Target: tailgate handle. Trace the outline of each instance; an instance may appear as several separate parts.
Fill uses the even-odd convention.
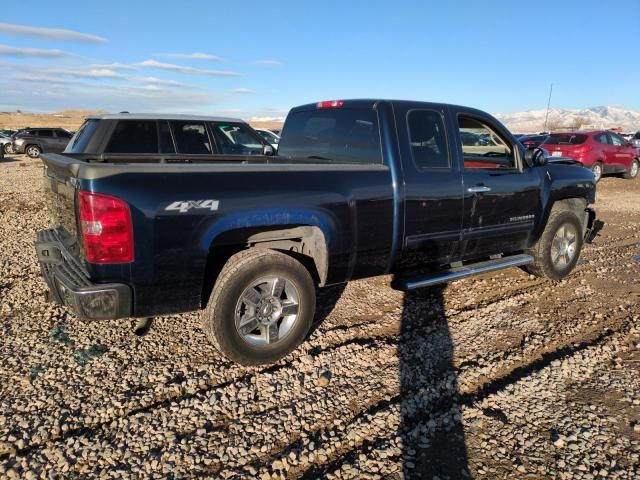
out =
[[[477,193],[490,192],[491,190],[491,188],[486,186],[475,186],[467,188],[469,189],[466,190],[471,193]]]

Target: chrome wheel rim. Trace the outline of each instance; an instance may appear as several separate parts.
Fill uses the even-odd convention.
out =
[[[237,303],[235,310],[235,326],[240,336],[248,343],[261,347],[272,345],[283,340],[291,331],[298,320],[299,312],[299,301],[300,297],[297,289],[293,282],[281,277],[263,277],[253,282],[244,290]]]
[[[569,224],[563,224],[557,231],[552,241],[551,248],[551,260],[554,266],[561,268],[566,268],[573,260],[576,254],[577,248],[577,242],[578,236],[575,227]]]
[[[28,155],[34,157],[38,155],[38,149],[34,147],[29,147],[27,151]]]
[[[630,173],[631,177],[635,177],[637,175],[638,171],[638,163],[639,162],[635,161],[633,162],[632,163]]]
[[[600,179],[602,171],[602,168],[600,164],[595,164],[593,167],[592,171],[594,175],[596,181]]]

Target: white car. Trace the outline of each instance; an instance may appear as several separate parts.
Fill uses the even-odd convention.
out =
[[[271,131],[266,129],[255,129],[256,132],[275,149],[276,151],[281,137]]]
[[[0,146],[3,150],[4,153],[8,154],[12,153],[12,140],[10,137],[0,133]]]

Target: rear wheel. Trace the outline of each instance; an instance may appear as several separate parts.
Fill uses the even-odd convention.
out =
[[[557,280],[564,278],[573,270],[578,260],[583,243],[581,222],[576,213],[570,210],[556,210],[551,212],[545,230],[536,244],[528,251],[534,258],[534,263],[525,267],[528,272],[537,276]]]
[[[36,145],[29,145],[25,150],[26,154],[31,158],[37,158],[40,156],[41,152],[41,148]]]
[[[596,183],[597,182],[601,179],[603,171],[603,167],[601,162],[595,162],[591,169],[594,175],[595,179]]]
[[[295,349],[305,338],[311,326],[315,311],[315,287],[309,272],[301,263],[285,254],[267,249],[256,248],[243,251],[233,256],[227,261],[218,277],[203,317],[204,327],[208,337],[221,352],[230,359],[244,365],[255,365],[275,362]]]
[[[623,174],[624,178],[629,179],[633,179],[638,175],[640,168],[640,160],[638,159],[634,159],[631,164],[628,170]]]

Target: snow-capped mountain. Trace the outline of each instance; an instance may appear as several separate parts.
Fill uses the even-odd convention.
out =
[[[640,112],[625,109],[619,106],[598,106],[584,109],[565,109],[553,108],[549,110],[549,118],[547,122],[547,129],[577,128],[588,129],[611,128],[619,128],[625,131],[633,132],[640,130]],[[498,113],[494,115],[507,126],[513,133],[529,133],[543,130],[546,113],[546,109],[512,113]]]

